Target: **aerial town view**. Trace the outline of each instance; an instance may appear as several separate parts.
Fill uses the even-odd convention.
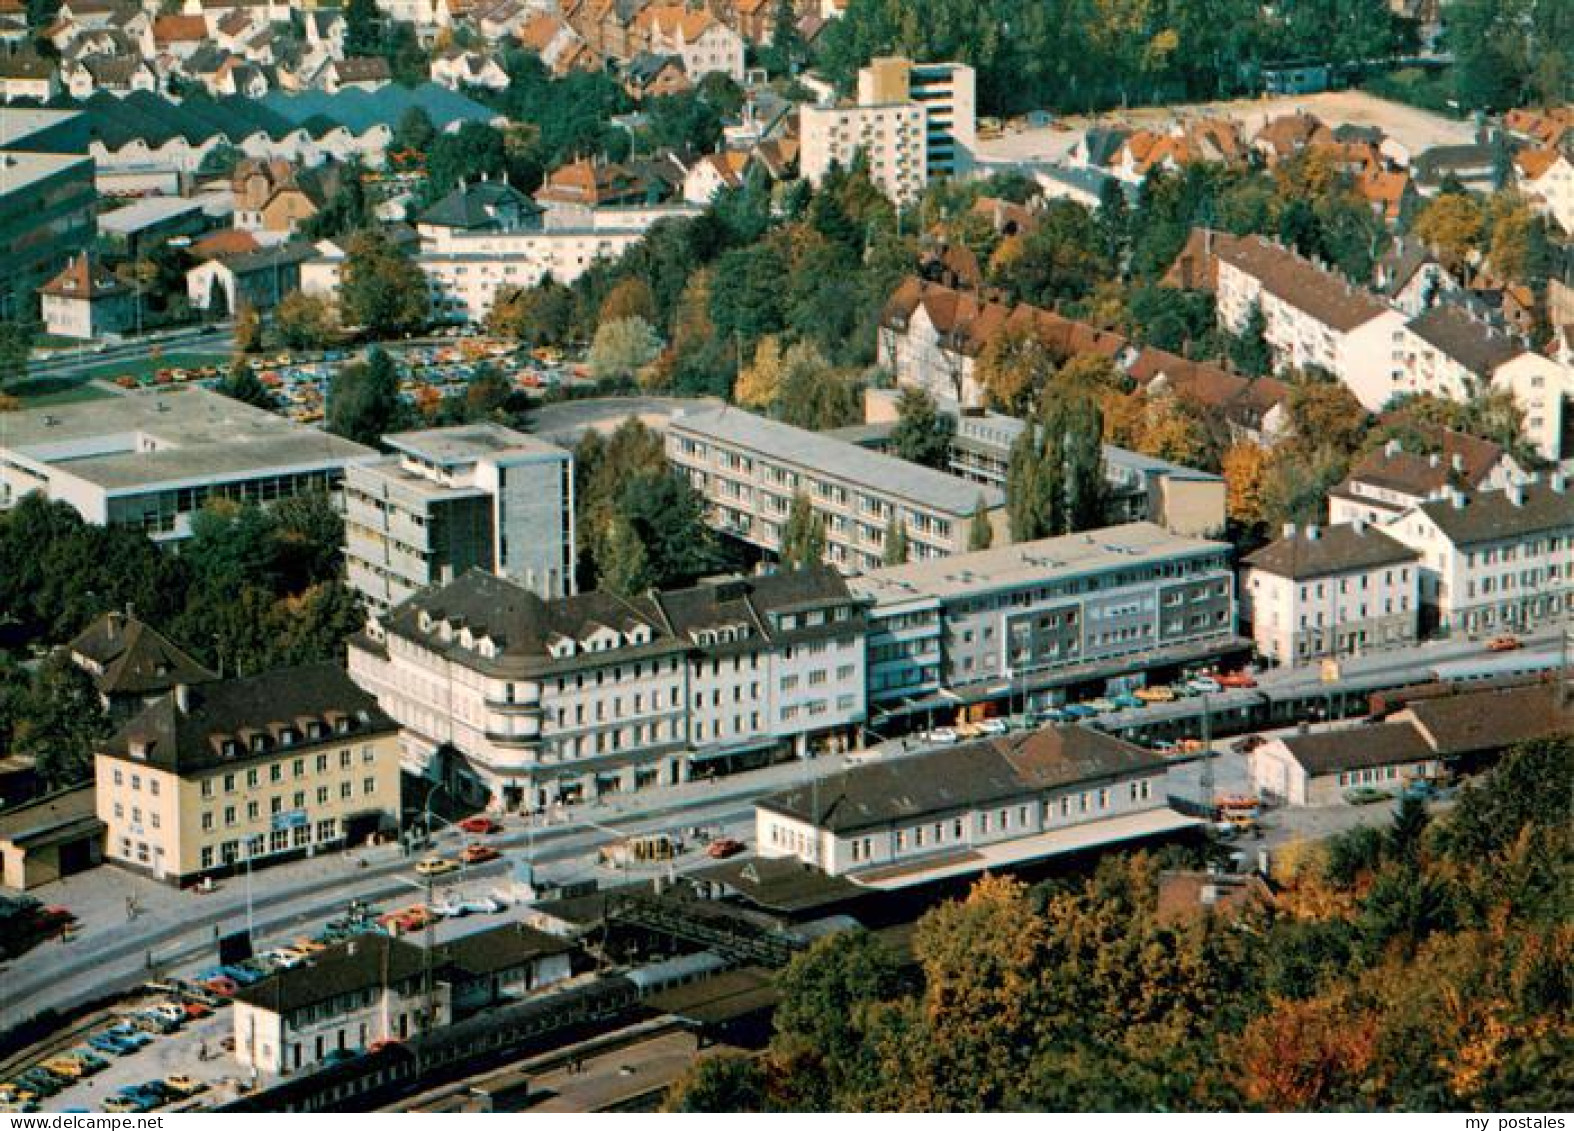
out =
[[[1574,1105],[1574,0],[0,0],[0,1127],[157,1128],[166,1114],[583,1113],[1448,1113],[1454,1131],[1565,1127]]]

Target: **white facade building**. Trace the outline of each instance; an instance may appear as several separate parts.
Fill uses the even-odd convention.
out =
[[[1272,662],[1289,666],[1413,645],[1418,637],[1420,602],[1420,554],[1361,519],[1347,525],[1286,527],[1283,537],[1245,558],[1241,575],[1243,616],[1250,624],[1257,653]]]
[[[428,586],[450,582],[475,567],[515,580],[545,599],[573,592],[575,562],[573,460],[570,452],[496,424],[482,423],[385,436],[395,455],[351,468],[345,479],[347,581],[365,597],[372,612],[383,612]]]
[[[1529,630],[1574,619],[1574,499],[1564,475],[1556,472],[1550,478],[1472,494],[1456,490],[1423,504],[1388,525],[1385,531],[1421,554],[1424,627],[1445,635],[1488,634]]]

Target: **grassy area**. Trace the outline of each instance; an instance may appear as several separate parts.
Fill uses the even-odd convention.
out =
[[[5,392],[19,400],[24,408],[33,408],[74,403],[104,398],[113,395],[105,390],[89,383],[86,376],[73,375],[68,377],[45,377],[26,380],[7,387]]]

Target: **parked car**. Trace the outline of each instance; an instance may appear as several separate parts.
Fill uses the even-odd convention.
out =
[[[478,844],[469,844],[460,852],[460,860],[467,865],[476,865],[500,858],[501,854],[497,849],[488,845]]]
[[[354,1059],[361,1053],[355,1049],[334,1049],[329,1051],[323,1059],[324,1066],[330,1066],[346,1062]]]
[[[955,728],[941,727],[927,732],[925,737],[928,742],[941,745],[950,745],[958,742],[960,736]]]
[[[978,725],[978,731],[981,735],[990,736],[997,736],[1007,734],[1009,729],[1005,720],[994,718],[981,720]]]
[[[706,852],[709,857],[717,859],[724,859],[739,854],[745,850],[745,845],[740,841],[734,838],[721,838],[713,841],[707,848]]]
[[[420,876],[433,877],[445,875],[458,870],[460,865],[453,860],[437,857],[428,857],[416,864],[415,870]]]
[[[139,1114],[151,1110],[152,1104],[146,1097],[139,1095],[117,1094],[109,1097],[103,1101],[103,1111],[110,1113]]]
[[[1388,800],[1391,796],[1387,792],[1368,786],[1358,786],[1345,791],[1343,796],[1348,803],[1354,805],[1372,804]]]
[[[1260,734],[1251,734],[1238,739],[1231,744],[1231,750],[1237,753],[1249,753],[1266,743],[1267,739]]]
[[[208,1086],[206,1082],[183,1074],[174,1074],[165,1078],[163,1084],[166,1090],[182,1098],[188,1097],[205,1091]]]
[[[1103,697],[1098,697],[1086,703],[1086,706],[1098,714],[1109,713],[1116,709],[1115,705],[1109,698]]]
[[[87,1037],[87,1044],[95,1050],[115,1056],[123,1056],[135,1051],[135,1047],[107,1034],[101,1033]]]
[[[1061,710],[1070,720],[1078,721],[1095,717],[1099,714],[1098,710],[1088,704],[1069,704]]]
[[[1200,694],[1218,694],[1222,689],[1221,684],[1212,677],[1204,676],[1199,676],[1188,681],[1187,687],[1194,692]]]
[[[1252,674],[1245,672],[1234,672],[1230,673],[1223,673],[1215,677],[1220,687],[1236,689],[1249,689],[1257,687],[1257,682]]]
[[[1130,692],[1122,692],[1111,697],[1111,701],[1117,709],[1135,709],[1144,706],[1143,702]]]
[[[1523,646],[1521,641],[1513,635],[1502,635],[1492,639],[1487,645],[1487,649],[1492,652],[1506,652],[1519,649]]]
[[[1163,686],[1152,686],[1138,689],[1134,692],[1135,697],[1146,704],[1174,702],[1176,695],[1170,688]]]
[[[502,832],[502,826],[490,817],[483,815],[477,815],[465,819],[458,822],[458,826],[463,832],[474,835],[487,835]]]
[[[506,905],[495,897],[487,896],[481,896],[463,901],[459,906],[465,914],[496,914],[505,909]]]
[[[1041,709],[1033,713],[1032,718],[1035,723],[1063,723],[1070,720],[1062,709],[1050,707]]]
[[[40,1067],[64,1080],[73,1082],[81,1078],[85,1073],[80,1063],[63,1056],[57,1056],[44,1061]]]
[[[70,1051],[67,1055],[81,1064],[84,1072],[90,1075],[102,1071],[108,1067],[108,1061],[84,1046],[78,1046]]]

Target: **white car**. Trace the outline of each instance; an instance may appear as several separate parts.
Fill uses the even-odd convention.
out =
[[[990,736],[1006,735],[1009,729],[1005,720],[994,718],[981,721],[978,725],[978,730],[981,735]]]
[[[485,914],[496,914],[503,910],[504,906],[497,900],[489,896],[483,896],[467,900],[459,905],[464,913]]]
[[[942,727],[933,730],[927,733],[926,738],[931,743],[943,745],[956,744],[959,740],[959,734],[954,728]]]
[[[1199,694],[1216,694],[1222,691],[1222,686],[1214,679],[1210,677],[1197,677],[1188,681],[1187,686],[1193,691]]]

